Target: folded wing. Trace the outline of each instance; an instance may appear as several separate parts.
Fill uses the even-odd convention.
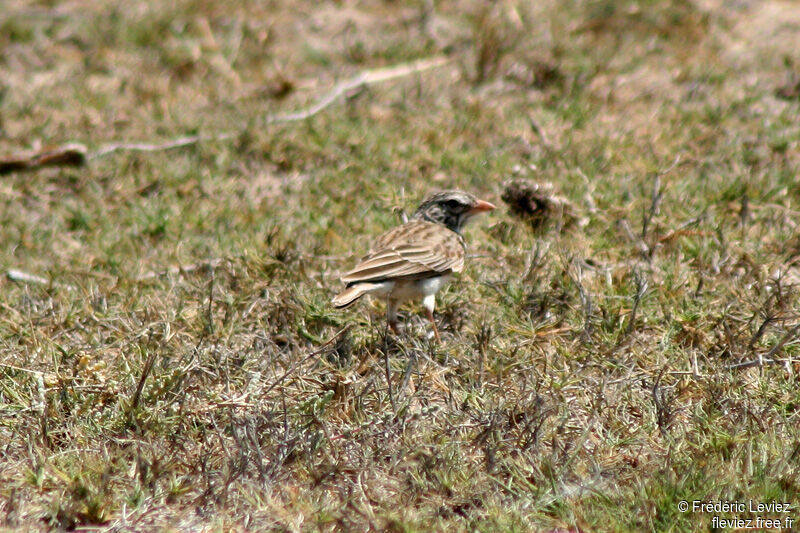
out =
[[[425,221],[412,221],[385,234],[377,239],[373,248],[354,269],[344,275],[342,281],[349,284],[361,282],[368,282],[389,279],[412,279],[424,277],[434,274],[443,274],[462,271],[464,266],[465,248],[463,238],[458,234],[438,224]]]

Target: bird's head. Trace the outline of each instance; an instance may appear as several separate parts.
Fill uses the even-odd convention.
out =
[[[412,218],[425,220],[443,225],[459,234],[467,221],[474,215],[495,209],[494,204],[481,200],[470,194],[459,190],[447,190],[431,194],[418,208]]]

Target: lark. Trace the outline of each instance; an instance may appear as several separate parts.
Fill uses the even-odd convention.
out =
[[[475,215],[496,209],[494,205],[465,192],[457,190],[448,190],[433,194],[422,203],[408,222],[385,233],[376,239],[369,253],[351,270],[340,278],[347,285],[344,290],[332,299],[332,304],[337,308],[348,307],[367,294],[385,298],[387,302],[387,318],[389,327],[397,334],[397,310],[403,302],[421,299],[438,343],[442,341],[434,319],[435,294],[452,279],[453,274],[463,271],[466,254],[466,245],[461,232],[466,223]]]

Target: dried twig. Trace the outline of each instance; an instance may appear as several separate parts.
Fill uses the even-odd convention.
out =
[[[136,151],[151,152],[168,150],[192,145],[202,141],[218,141],[227,140],[236,136],[236,134],[230,132],[211,136],[202,136],[198,135],[182,137],[162,143],[130,143],[124,142],[107,144],[91,154],[87,159],[92,160],[119,151]]]
[[[800,324],[797,325],[787,332],[784,336],[764,357],[764,359],[768,359],[772,357],[790,340],[796,337],[800,331]]]
[[[663,170],[658,173],[659,176],[663,176],[668,174],[675,168],[680,164],[681,160],[680,154],[677,154],[673,162],[670,166]]]
[[[634,233],[628,221],[624,218],[617,221],[617,227],[620,228],[628,239],[637,249],[644,258],[650,257],[650,248],[647,243]]]
[[[15,269],[9,269],[6,273],[6,278],[13,282],[29,284],[44,285],[52,287],[57,287],[64,288],[68,290],[76,290],[75,286],[65,282],[56,280],[50,280],[46,278]]]
[[[306,120],[330,106],[342,96],[357,88],[380,83],[407,76],[445,65],[450,62],[450,58],[440,56],[378,69],[366,70],[349,79],[336,84],[332,89],[321,97],[312,106],[291,113],[268,115],[264,120],[264,124],[275,124]],[[189,146],[202,142],[215,142],[228,140],[237,137],[242,132],[226,132],[214,135],[196,135],[183,137],[162,143],[113,143],[105,145],[88,157],[90,160],[105,156],[118,151],[139,151],[150,152],[167,150]]]
[[[800,332],[800,324],[796,324],[791,330],[787,331],[778,343],[765,355],[759,355],[757,359],[729,365],[724,368],[729,370],[744,369],[754,367],[762,367],[767,364],[782,364],[786,366],[788,371],[791,372],[791,367],[792,359],[773,359],[776,353],[786,345],[791,340],[797,337]],[[758,337],[760,337],[768,324],[775,321],[775,317],[769,316],[763,323],[753,338],[748,349],[751,351]]]
[[[30,369],[4,363],[0,363],[0,368],[6,368],[12,370],[20,371],[36,375],[43,374],[43,372],[38,370]]]
[[[578,261],[572,260],[567,266],[566,272],[578,289],[580,299],[583,307],[584,317],[584,327],[581,336],[583,342],[591,343],[592,339],[592,318],[594,311],[593,305],[590,293],[587,291],[582,282],[583,276],[582,267]],[[574,267],[576,274],[573,275],[570,267]]]
[[[393,413],[397,413],[397,408],[391,385],[391,373],[389,360],[388,339],[388,331],[389,327],[388,322],[384,333],[383,342],[384,368],[390,402],[392,406]]]
[[[337,84],[327,93],[317,100],[315,104],[305,109],[291,113],[268,116],[264,121],[268,124],[298,121],[308,119],[331,105],[340,97],[357,88],[387,81],[417,73],[447,64],[452,60],[445,57],[436,57],[425,59],[389,67],[364,71],[353,77]]]
[[[208,332],[213,335],[215,330],[214,326],[213,315],[214,299],[213,295],[214,291],[215,275],[214,267],[213,266],[209,268],[208,297],[208,302],[206,311],[207,329]]]
[[[90,154],[84,145],[75,143],[66,144],[62,146],[24,152],[0,157],[0,175],[23,170],[33,170],[45,166],[83,166],[88,161],[100,158],[120,151],[157,152],[190,146],[203,142],[218,142],[232,139],[240,135],[238,130],[210,135],[199,135],[185,136],[160,143],[120,142],[105,144]],[[447,64],[452,59],[439,56],[383,68],[365,70],[353,77],[337,84],[309,107],[291,113],[268,115],[264,120],[265,124],[285,123],[305,120],[317,114],[331,105],[341,97],[358,88],[384,82],[418,73]]]
[[[730,370],[737,370],[761,366],[769,364],[781,364],[785,365],[791,361],[787,359],[775,359],[761,358],[729,365],[726,366],[725,369]]]
[[[411,378],[414,368],[416,361],[416,351],[411,350],[409,354],[408,361],[402,380],[401,386],[399,390],[405,393],[408,389],[409,383],[411,383],[411,388],[412,392],[411,395],[413,395],[414,386]]]
[[[152,345],[150,341],[148,341],[148,346],[149,352],[145,361],[137,388],[132,398],[128,412],[128,424],[132,426],[136,422],[135,417],[135,412],[139,404],[145,383],[154,366],[157,355],[157,352]],[[152,331],[151,333],[151,341],[152,339]]]
[[[22,152],[0,157],[0,175],[18,171],[28,171],[47,166],[83,166],[87,158],[87,149],[84,145],[76,143],[71,143],[60,146]]]
[[[668,395],[661,389],[660,385],[663,377],[667,370],[667,364],[660,371],[651,389],[652,398],[656,409],[656,421],[660,431],[665,438],[673,417],[672,404],[675,398],[675,394]]]
[[[634,269],[633,274],[636,290],[630,315],[628,324],[626,328],[625,335],[628,336],[633,332],[637,311],[642,298],[644,295],[648,287],[648,282],[638,269]]]
[[[768,314],[767,316],[761,324],[755,334],[751,338],[750,342],[748,343],[747,350],[748,353],[753,353],[756,344],[764,334],[768,326],[773,322],[777,321],[778,317],[773,314]],[[771,300],[772,296],[767,300],[767,304]]]
[[[653,219],[660,211],[660,204],[663,197],[663,190],[661,190],[661,186],[660,175],[656,175],[654,178],[651,196],[651,203],[649,209],[646,213],[643,213],[642,220],[642,227],[641,238],[644,242],[647,238],[648,229]]]

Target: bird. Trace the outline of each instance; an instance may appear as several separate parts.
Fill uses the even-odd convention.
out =
[[[347,287],[332,299],[334,308],[346,308],[367,294],[383,297],[387,300],[387,325],[397,334],[397,310],[404,301],[421,299],[437,341],[441,344],[441,338],[433,316],[436,292],[448,283],[454,274],[463,271],[466,254],[466,244],[461,232],[466,223],[475,215],[495,209],[495,205],[461,190],[445,190],[431,195],[422,202],[408,222],[388,231],[377,238],[369,251],[353,269],[340,277]]]

